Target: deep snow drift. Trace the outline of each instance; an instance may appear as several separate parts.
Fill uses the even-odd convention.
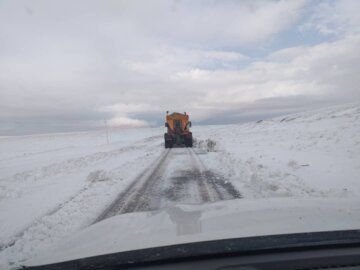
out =
[[[148,129],[110,130],[110,144],[106,144],[106,135],[104,131],[11,137],[0,137],[0,262],[16,265],[36,255],[61,239],[92,224],[102,212],[140,173],[151,165],[163,151],[163,128],[146,128]],[[194,127],[192,131],[197,141],[195,145],[205,151],[199,157],[206,167],[222,175],[236,187],[246,199],[281,197],[360,197],[360,105],[345,105],[240,125],[212,126]]]

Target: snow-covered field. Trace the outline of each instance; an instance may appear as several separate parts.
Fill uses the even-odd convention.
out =
[[[216,144],[214,148],[216,152],[210,153],[203,158],[209,167],[216,168],[228,177],[246,197],[317,196],[360,196],[360,105],[356,105],[338,106],[261,121],[239,125],[233,125],[210,127],[199,127],[193,129],[197,139],[201,141],[201,145],[206,148],[207,140],[213,140]]]
[[[5,137],[0,139],[1,158],[0,167],[0,246],[2,256],[11,262],[21,260],[32,255],[38,246],[42,247],[54,242],[71,233],[91,224],[94,220],[115,197],[123,189],[162,152],[161,129],[134,129],[132,130],[111,130],[110,135],[110,144],[107,144],[105,131],[100,131],[65,134],[40,135],[20,137]]]
[[[0,261],[4,265],[8,262],[13,265],[17,265],[74,232],[79,231],[93,223],[96,219],[115,198],[135,180],[140,173],[153,164],[163,151],[163,128],[124,129],[110,130],[110,145],[106,141],[106,133],[102,131],[10,137],[0,137]],[[280,197],[360,197],[360,105],[345,105],[240,125],[212,126],[194,126],[193,131],[196,142],[195,146],[204,150],[199,157],[206,167],[223,176],[241,192],[243,200],[250,199]]]

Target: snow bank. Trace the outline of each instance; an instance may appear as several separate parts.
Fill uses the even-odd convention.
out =
[[[11,263],[19,263],[26,258],[33,256],[36,250],[50,245],[67,235],[91,224],[122,190],[133,181],[140,172],[150,165],[162,151],[161,142],[161,129],[134,129],[130,130],[111,130],[110,135],[110,145],[106,141],[106,135],[103,131],[11,137],[0,138],[0,151],[1,155],[0,172],[0,252],[0,258],[6,258]]]
[[[319,110],[285,116],[272,119],[239,125],[206,127],[196,127],[193,131],[198,141],[212,141],[215,146],[202,158],[207,166],[215,169],[228,177],[247,198],[295,196],[333,196],[337,197],[360,196],[360,104],[354,105],[338,106]]]

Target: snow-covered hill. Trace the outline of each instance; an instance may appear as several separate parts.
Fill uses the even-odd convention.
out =
[[[331,107],[303,113],[299,113],[264,121],[239,125],[208,127],[200,127],[194,131],[198,139],[203,140],[211,139],[216,143],[215,149],[219,154],[208,154],[205,158],[207,162],[229,177],[238,188],[248,197],[301,196],[360,196],[360,104]]]
[[[163,128],[150,128],[146,129],[120,130],[110,130],[110,145],[106,141],[106,133],[102,131],[11,137],[0,137],[0,260],[17,264],[72,233],[80,230],[91,224],[110,202],[159,157],[163,149]],[[360,104],[334,107],[286,116],[264,121],[237,125],[193,127],[193,132],[198,150],[199,157],[205,166],[230,181],[243,195],[243,200],[250,199],[280,197],[360,197]]]

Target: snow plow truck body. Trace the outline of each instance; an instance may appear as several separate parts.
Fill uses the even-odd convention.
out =
[[[165,126],[167,128],[167,132],[164,135],[165,144],[165,148],[171,148],[175,146],[178,147],[192,147],[193,143],[192,134],[189,129],[191,127],[191,123],[189,120],[189,115],[186,114],[186,112],[183,114],[175,112],[170,115],[167,111]]]

